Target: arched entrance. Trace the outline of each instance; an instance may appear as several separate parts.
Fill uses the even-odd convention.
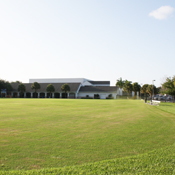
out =
[[[67,93],[62,93],[62,98],[67,98]]]
[[[99,94],[94,94],[94,99],[100,99],[100,98]]]
[[[54,98],[60,98],[60,93],[54,93]]]
[[[52,98],[52,93],[50,94],[51,93],[47,93],[47,98]]]
[[[6,97],[6,93],[1,93],[1,97],[3,98]]]
[[[24,98],[24,93],[20,93],[19,96],[20,98]]]
[[[40,94],[40,98],[45,98],[45,93],[41,92]]]
[[[2,98],[6,97],[7,93],[6,89],[1,89],[0,92],[2,94],[0,94]]]
[[[33,93],[33,98],[38,98],[38,93],[33,92],[35,93]]]
[[[69,93],[69,98],[75,98],[75,93]]]
[[[31,93],[29,92],[26,93],[26,98],[31,98]]]
[[[17,92],[14,92],[13,94],[13,98],[17,98],[18,96]]]
[[[11,98],[12,97],[12,93],[11,92],[7,92],[6,98]]]

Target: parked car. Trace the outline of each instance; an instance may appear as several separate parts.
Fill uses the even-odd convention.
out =
[[[167,99],[167,101],[171,101],[172,99],[172,97],[168,96]]]
[[[159,96],[160,101],[161,100],[165,100],[165,96]]]
[[[158,97],[156,96],[152,99],[157,100],[158,100]]]

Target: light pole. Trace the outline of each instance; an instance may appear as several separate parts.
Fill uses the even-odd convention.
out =
[[[152,80],[152,86],[153,88],[152,93],[153,91],[152,95],[152,99],[153,101],[154,91],[154,81],[155,81],[157,80]]]

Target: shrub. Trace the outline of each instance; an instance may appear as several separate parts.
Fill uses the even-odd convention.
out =
[[[6,95],[6,98],[11,98],[11,95]]]
[[[137,99],[137,96],[136,95],[131,98],[132,99]]]
[[[109,94],[107,98],[106,96],[106,99],[113,99],[115,98],[111,95],[113,94]]]
[[[94,99],[100,99],[100,98],[99,94],[94,94]]]
[[[112,94],[109,94],[108,97],[112,97]]]
[[[106,99],[114,99],[114,97],[106,97]]]
[[[94,99],[91,97],[88,96],[90,95],[86,95],[86,97],[81,97],[81,99]]]
[[[91,97],[81,97],[81,99],[94,99]]]

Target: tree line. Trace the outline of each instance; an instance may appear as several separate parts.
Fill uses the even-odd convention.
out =
[[[26,88],[25,84],[24,84],[21,82],[20,81],[12,82],[11,83],[7,81],[0,79],[0,90],[5,89],[6,89],[7,93],[11,93],[9,92],[13,91],[12,85],[10,84],[15,83],[16,83],[20,84],[18,86],[18,91],[20,94],[21,97],[23,93],[26,92]],[[38,93],[37,92],[41,87],[39,83],[38,82],[34,82],[31,86],[31,89],[34,90],[34,93]],[[46,90],[49,94],[50,92],[50,97],[51,95],[51,93],[55,92],[55,88],[54,85],[50,84],[46,87]],[[65,93],[69,92],[70,90],[70,86],[66,83],[67,84],[63,84],[61,88],[61,90]]]
[[[128,95],[133,91],[134,91],[135,96],[137,92],[141,92],[145,97],[146,99],[148,94],[152,97],[154,90],[154,94],[158,94],[158,93],[171,95],[173,97],[173,101],[174,103],[175,95],[175,76],[172,77],[167,77],[162,86],[157,88],[157,87],[151,84],[145,84],[142,86],[137,82],[132,83],[132,81],[124,80],[121,79],[123,78],[118,79],[115,85],[122,89],[129,94]],[[0,80],[0,92],[2,89],[6,89],[7,93],[13,91],[12,85],[10,84],[14,83],[18,83],[18,90],[20,93],[21,94],[25,92],[26,90],[26,89],[25,85],[21,82],[19,81],[11,82],[1,79]],[[35,94],[39,88],[40,90],[40,85],[38,82],[34,82],[31,86],[31,89],[35,91]],[[47,92],[51,94],[53,92],[55,92],[55,87],[51,84],[49,84],[46,89]],[[61,88],[62,91],[66,93],[70,91],[70,88],[68,84],[64,84]]]
[[[6,89],[7,92],[11,92],[13,89],[11,83],[12,83],[14,82],[9,83],[11,82],[1,79],[0,80],[0,90],[5,89]],[[18,80],[18,82],[19,82],[19,81]]]
[[[141,92],[145,96],[145,100],[147,100],[147,95],[149,94],[151,97],[151,99],[154,91],[154,94],[158,94],[158,93],[171,95],[173,98],[173,102],[174,104],[175,94],[175,76],[172,77],[167,77],[162,86],[157,88],[155,85],[149,84],[145,84],[142,86],[137,82],[132,83],[132,81],[124,80],[121,79],[123,78],[118,79],[116,83],[116,86],[123,89],[123,91],[127,92],[129,97],[129,95],[133,90],[134,92],[135,96],[137,92]]]
[[[132,83],[132,81],[125,80],[121,80],[123,79],[121,78],[117,80],[116,86],[120,87],[118,88],[123,88],[123,92],[124,91],[128,93],[128,97],[129,95],[132,91],[134,91],[134,95],[136,95],[137,92],[140,92],[144,94],[150,94],[151,98],[152,96],[153,89],[154,87],[154,92],[155,94],[159,93],[159,89],[161,88],[156,88],[156,86],[147,84],[145,84],[142,86],[137,82]]]
[[[40,89],[40,84],[38,82],[34,82],[31,86],[31,89],[34,90],[35,94],[38,92],[36,91]],[[51,93],[55,92],[55,88],[54,85],[50,84],[46,87],[46,90],[49,94],[50,92],[50,96],[51,98]],[[21,93],[19,94],[23,94],[26,90],[26,88],[24,84],[22,83],[18,85],[18,91]],[[70,86],[66,83],[67,84],[63,84],[61,87],[61,90],[65,93],[69,92],[70,90]]]

